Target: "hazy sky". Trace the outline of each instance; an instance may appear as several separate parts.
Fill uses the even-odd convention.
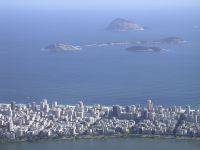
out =
[[[194,10],[195,9],[199,9],[200,4],[200,0],[0,0],[0,8],[3,9],[51,9],[69,9],[94,10],[92,9],[99,10],[97,9],[102,10],[102,9],[109,10],[114,10],[133,9],[145,10],[148,9],[180,9],[184,10],[184,9],[188,10],[190,9]]]

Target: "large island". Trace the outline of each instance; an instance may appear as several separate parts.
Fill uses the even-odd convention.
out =
[[[119,18],[115,19],[110,23],[106,29],[112,31],[127,31],[140,30],[144,30],[144,27],[142,26],[127,20],[122,18]]]

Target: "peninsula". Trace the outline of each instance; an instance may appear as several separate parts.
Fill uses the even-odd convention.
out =
[[[43,99],[39,104],[33,102],[30,104],[18,104],[14,101],[9,104],[0,104],[0,142],[17,141],[31,141],[46,138],[89,138],[106,136],[129,135],[153,137],[160,137],[158,136],[167,137],[200,139],[200,105],[193,108],[189,105],[184,107],[176,106],[165,107],[161,105],[158,106],[154,105],[153,101],[149,99],[147,102],[146,106],[136,105],[132,105],[122,106],[118,105],[108,106],[104,106],[99,104],[91,105],[85,105],[81,100],[78,104],[72,105],[59,104],[56,102],[48,103],[47,99]]]

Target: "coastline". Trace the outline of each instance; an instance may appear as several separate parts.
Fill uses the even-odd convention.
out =
[[[38,138],[30,140],[29,139],[25,139],[9,140],[0,140],[0,144],[5,144],[22,143],[26,142],[29,143],[36,142],[51,141],[68,140],[72,140],[93,139],[104,139],[121,138],[136,138],[153,139],[168,139],[181,140],[200,141],[200,137],[196,137],[182,136],[164,135],[154,135],[136,134],[119,134],[105,135],[101,134],[103,135],[82,135],[68,136],[58,137]]]

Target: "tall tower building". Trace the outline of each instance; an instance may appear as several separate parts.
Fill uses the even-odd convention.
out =
[[[49,103],[48,102],[47,99],[43,99],[43,102],[45,105]]]
[[[84,109],[84,105],[82,101],[79,102],[80,108],[82,111]]]
[[[61,109],[59,108],[57,108],[55,112],[56,118],[60,118],[61,114]]]
[[[191,105],[186,105],[186,113],[189,114],[190,114],[191,109],[190,106]]]
[[[47,99],[43,99],[40,104],[40,110],[44,110],[46,105],[48,105]]]
[[[49,111],[49,104],[46,104],[44,108],[44,112],[47,114]]]
[[[119,117],[121,113],[121,109],[119,105],[114,105],[113,108],[113,117]]]
[[[79,106],[78,110],[84,114],[84,105],[82,101],[79,102]]]
[[[147,107],[148,111],[153,111],[153,103],[150,99],[148,100],[147,101]]]
[[[141,116],[142,119],[147,119],[148,117],[148,111],[145,107],[143,111],[142,109]]]
[[[11,103],[11,109],[14,110],[15,110],[16,103],[17,102],[13,101]]]
[[[14,130],[13,127],[13,122],[12,119],[9,123],[8,129],[10,132]]]
[[[52,105],[53,105],[53,109],[55,107],[57,107],[57,101],[54,101]]]
[[[32,102],[32,106],[31,106],[33,111],[36,111],[36,103],[34,102]]]
[[[13,113],[11,107],[10,107],[8,111],[8,114],[11,119],[12,119]]]
[[[126,106],[125,109],[126,113],[130,113],[132,111],[132,107],[130,106]]]

